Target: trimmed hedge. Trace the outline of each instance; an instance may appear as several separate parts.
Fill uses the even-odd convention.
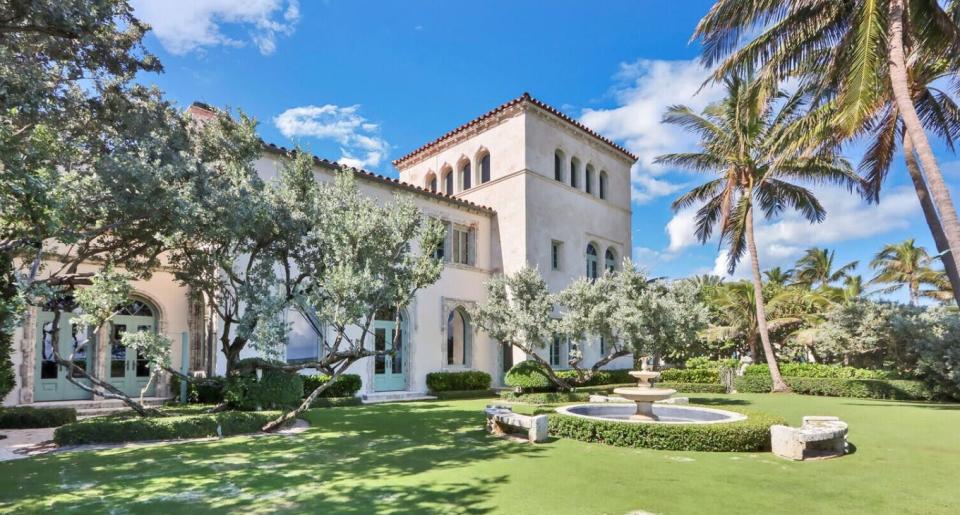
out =
[[[480,371],[460,371],[458,372],[436,372],[428,373],[426,377],[426,384],[430,391],[435,392],[485,390],[489,390],[492,382],[491,376],[487,373]]]
[[[570,402],[585,402],[589,400],[590,392],[575,391],[569,392],[545,392],[525,393],[517,394],[513,392],[506,391],[500,393],[501,398],[505,400],[533,404],[558,404]]]
[[[493,397],[497,394],[492,390],[487,389],[483,390],[455,390],[434,392],[434,395],[440,400],[445,400],[468,399]]]
[[[723,384],[715,383],[700,383],[678,382],[657,382],[655,386],[657,388],[674,389],[681,393],[727,393],[726,388]]]
[[[221,404],[224,400],[224,394],[226,387],[226,378],[219,376],[203,379],[200,384],[188,382],[188,402],[202,404]],[[177,376],[172,376],[170,382],[170,392],[179,399],[180,391],[180,378]]]
[[[527,392],[546,391],[556,390],[556,386],[552,383],[538,362],[531,360],[527,360],[516,364],[507,372],[504,380],[506,385],[515,388],[519,388]],[[576,387],[595,386],[636,382],[629,374],[630,370],[623,369],[615,370],[599,370],[585,383]],[[554,372],[559,378],[569,381],[575,380],[578,376],[575,370],[560,370]]]
[[[128,416],[115,416],[93,417],[59,427],[54,431],[54,441],[59,445],[73,445],[107,443],[117,443],[152,440],[181,439],[223,436],[259,432],[262,426],[281,414],[277,412],[244,412],[228,411],[219,413],[168,417],[154,417],[148,418]]]
[[[836,365],[829,365],[813,363],[796,363],[787,362],[778,364],[782,376],[786,377],[827,378],[872,379],[897,379],[900,377],[894,372],[890,371],[866,369]],[[769,369],[766,363],[747,366],[744,372],[746,376],[760,375],[769,377]]]
[[[311,404],[311,408],[327,408],[362,405],[362,399],[354,396],[350,396],[348,397],[319,397]]]
[[[259,381],[255,375],[245,375],[235,376],[228,379],[225,395],[225,400],[231,408],[248,411],[257,411],[265,409],[288,409],[298,406],[303,398],[303,380],[302,375],[275,370],[265,369]]]
[[[343,374],[337,377],[335,382],[320,394],[319,398],[329,398],[352,397],[362,388],[362,380],[359,374]],[[331,376],[323,374],[316,374],[309,376],[303,376],[303,391],[302,398],[306,398],[317,388],[328,381]]]
[[[835,378],[784,377],[785,381],[795,393],[808,395],[879,399],[908,400],[933,400],[937,398],[937,394],[921,381],[905,380],[853,379]],[[746,375],[735,379],[735,386],[738,392],[747,393],[770,393],[772,384],[770,376]]]
[[[709,424],[665,424],[629,423],[593,420],[568,415],[552,414],[548,420],[549,434],[553,436],[624,447],[638,447],[662,450],[682,451],[731,452],[749,452],[766,451],[770,449],[770,425],[786,423],[783,419],[766,414],[743,412],[748,416],[747,420],[727,423]]]
[[[76,409],[72,408],[39,408],[28,406],[18,406],[0,408],[0,429],[23,429],[57,427],[77,421]]]
[[[593,375],[589,381],[581,385],[577,385],[577,389],[587,386],[596,386],[625,383],[636,383],[636,380],[629,375],[630,369],[615,369],[613,370],[599,370]],[[558,377],[567,380],[574,380],[577,376],[576,371],[572,370],[562,370],[557,372]]]
[[[668,369],[661,371],[661,375],[658,381],[681,383],[709,383],[720,384],[720,374],[718,369],[712,369],[700,368],[698,369]]]

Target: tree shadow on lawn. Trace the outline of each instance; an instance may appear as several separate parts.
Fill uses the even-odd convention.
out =
[[[752,404],[750,401],[742,399],[710,397],[689,397],[690,404],[705,405],[728,406],[744,406]]]
[[[20,510],[79,508],[106,512],[110,506],[138,507],[132,511],[161,511],[186,507],[217,511],[249,511],[282,509],[353,513],[366,513],[395,509],[402,511],[453,511],[455,505],[463,513],[483,513],[483,499],[494,495],[497,484],[507,481],[506,477],[479,479],[453,473],[433,474],[488,459],[539,456],[545,447],[505,441],[487,435],[483,429],[484,419],[482,412],[425,404],[393,405],[313,410],[306,414],[312,428],[296,436],[241,437],[209,442],[114,450],[95,453],[64,453],[26,460],[20,470],[0,468],[0,475],[18,477],[27,491],[18,497],[14,489],[0,494],[0,506],[15,502]],[[426,472],[430,477],[413,477]]]

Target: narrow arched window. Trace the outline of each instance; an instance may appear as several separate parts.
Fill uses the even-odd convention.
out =
[[[578,188],[579,161],[575,158],[572,158],[570,165],[570,186],[574,188]]]
[[[586,249],[586,275],[588,279],[595,279],[599,276],[598,269],[598,252],[596,247],[593,243],[589,243]]]
[[[443,178],[444,186],[444,193],[451,195],[454,193],[454,179],[453,174],[451,170],[447,170]]]
[[[437,192],[438,183],[437,178],[435,174],[431,173],[428,177],[427,184],[427,188],[433,193]]]
[[[592,165],[587,165],[586,169],[585,178],[584,184],[586,193],[591,194],[593,193],[594,169]]]
[[[604,267],[606,271],[613,272],[616,268],[616,254],[612,248],[608,248],[605,253]]]
[[[467,361],[469,342],[469,323],[463,314],[460,309],[454,309],[448,317],[447,326],[447,365],[467,365]]]
[[[563,182],[563,169],[564,161],[562,152],[558,151],[555,152],[554,169],[554,174],[555,180]]]
[[[462,166],[460,173],[461,191],[464,191],[471,188],[471,166],[469,161]]]
[[[480,170],[481,174],[480,181],[481,184],[488,182],[490,179],[490,154],[485,154],[480,161]]]
[[[607,199],[607,175],[605,171],[601,171],[599,177],[598,194],[601,199]]]

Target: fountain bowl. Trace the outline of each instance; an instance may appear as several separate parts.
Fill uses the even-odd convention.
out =
[[[560,414],[593,420],[633,424],[640,423],[671,424],[715,424],[735,422],[748,419],[745,415],[729,411],[712,408],[693,406],[683,406],[664,404],[653,404],[651,408],[655,418],[640,418],[636,416],[636,409],[633,404],[625,403],[591,403],[572,405],[558,408],[554,411]]]

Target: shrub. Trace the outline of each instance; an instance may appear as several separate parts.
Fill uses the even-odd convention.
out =
[[[770,447],[770,425],[785,423],[780,418],[758,413],[746,413],[749,419],[735,422],[714,424],[665,424],[627,423],[593,420],[568,415],[554,414],[548,417],[549,434],[558,437],[625,447],[638,447],[676,451],[745,452],[767,451]]]
[[[210,404],[219,404],[223,402],[224,398],[224,392],[226,385],[226,380],[224,377],[216,376],[210,378],[204,379],[199,383],[188,383],[188,391],[187,400],[189,403]],[[180,392],[180,378],[177,376],[172,376],[170,382],[172,395],[179,396]]]
[[[716,360],[712,360],[706,357],[699,356],[688,359],[684,364],[686,369],[701,369],[718,370],[722,368],[737,368],[739,364],[738,360],[731,358]]]
[[[787,363],[779,364],[781,374],[786,377],[836,378],[867,379],[897,379],[898,375],[894,372],[882,370],[876,370],[834,365],[829,365],[813,363]],[[748,376],[759,375],[769,377],[769,369],[767,364],[755,364],[746,367],[744,374]]]
[[[336,381],[320,394],[318,398],[328,398],[351,397],[355,396],[362,386],[362,380],[359,374],[341,374]],[[309,396],[314,390],[329,380],[330,376],[323,374],[316,374],[309,376],[303,376],[303,391],[302,398]]]
[[[656,388],[674,389],[681,393],[726,393],[726,388],[723,384],[717,383],[701,383],[679,382],[659,382],[656,384]]]
[[[795,393],[809,395],[880,399],[909,400],[934,400],[937,394],[921,381],[906,380],[857,379],[835,378],[784,377],[785,381]],[[746,375],[735,379],[735,385],[738,392],[751,393],[766,393],[771,391],[771,381],[769,376],[755,375]]]
[[[667,369],[662,371],[658,381],[686,383],[705,383],[720,384],[720,378],[719,369],[695,368],[697,369]]]
[[[519,388],[525,391],[533,391],[551,389],[555,387],[538,362],[531,360],[526,360],[516,364],[506,373],[504,381],[506,385],[515,388]]]
[[[301,375],[277,370],[265,369],[259,381],[255,375],[241,375],[228,378],[225,396],[225,400],[232,408],[242,410],[285,409],[296,407],[303,398],[303,380]]]
[[[223,436],[259,432],[261,427],[281,413],[277,412],[228,412],[168,417],[154,417],[148,418],[129,416],[116,416],[94,417],[65,425],[56,429],[54,433],[54,441],[59,445],[72,445],[106,443],[116,443],[151,440],[181,439]]]
[[[492,380],[490,375],[481,371],[462,371],[460,372],[436,372],[428,373],[426,377],[426,383],[430,391],[434,392],[457,391],[484,390],[489,390]]]
[[[584,402],[589,400],[590,392],[577,391],[565,392],[547,392],[525,393],[518,394],[510,391],[505,391],[500,393],[501,399],[532,404],[558,404],[572,402]]]
[[[592,376],[590,380],[585,383],[575,386],[579,387],[618,384],[636,382],[636,380],[629,375],[630,369],[616,369],[612,370],[599,370]],[[561,378],[570,381],[575,381],[577,377],[576,371],[572,370],[563,370],[555,373]]]
[[[28,406],[18,406],[0,408],[0,429],[23,429],[56,427],[76,421],[77,417],[75,409],[71,408],[39,408]]]

